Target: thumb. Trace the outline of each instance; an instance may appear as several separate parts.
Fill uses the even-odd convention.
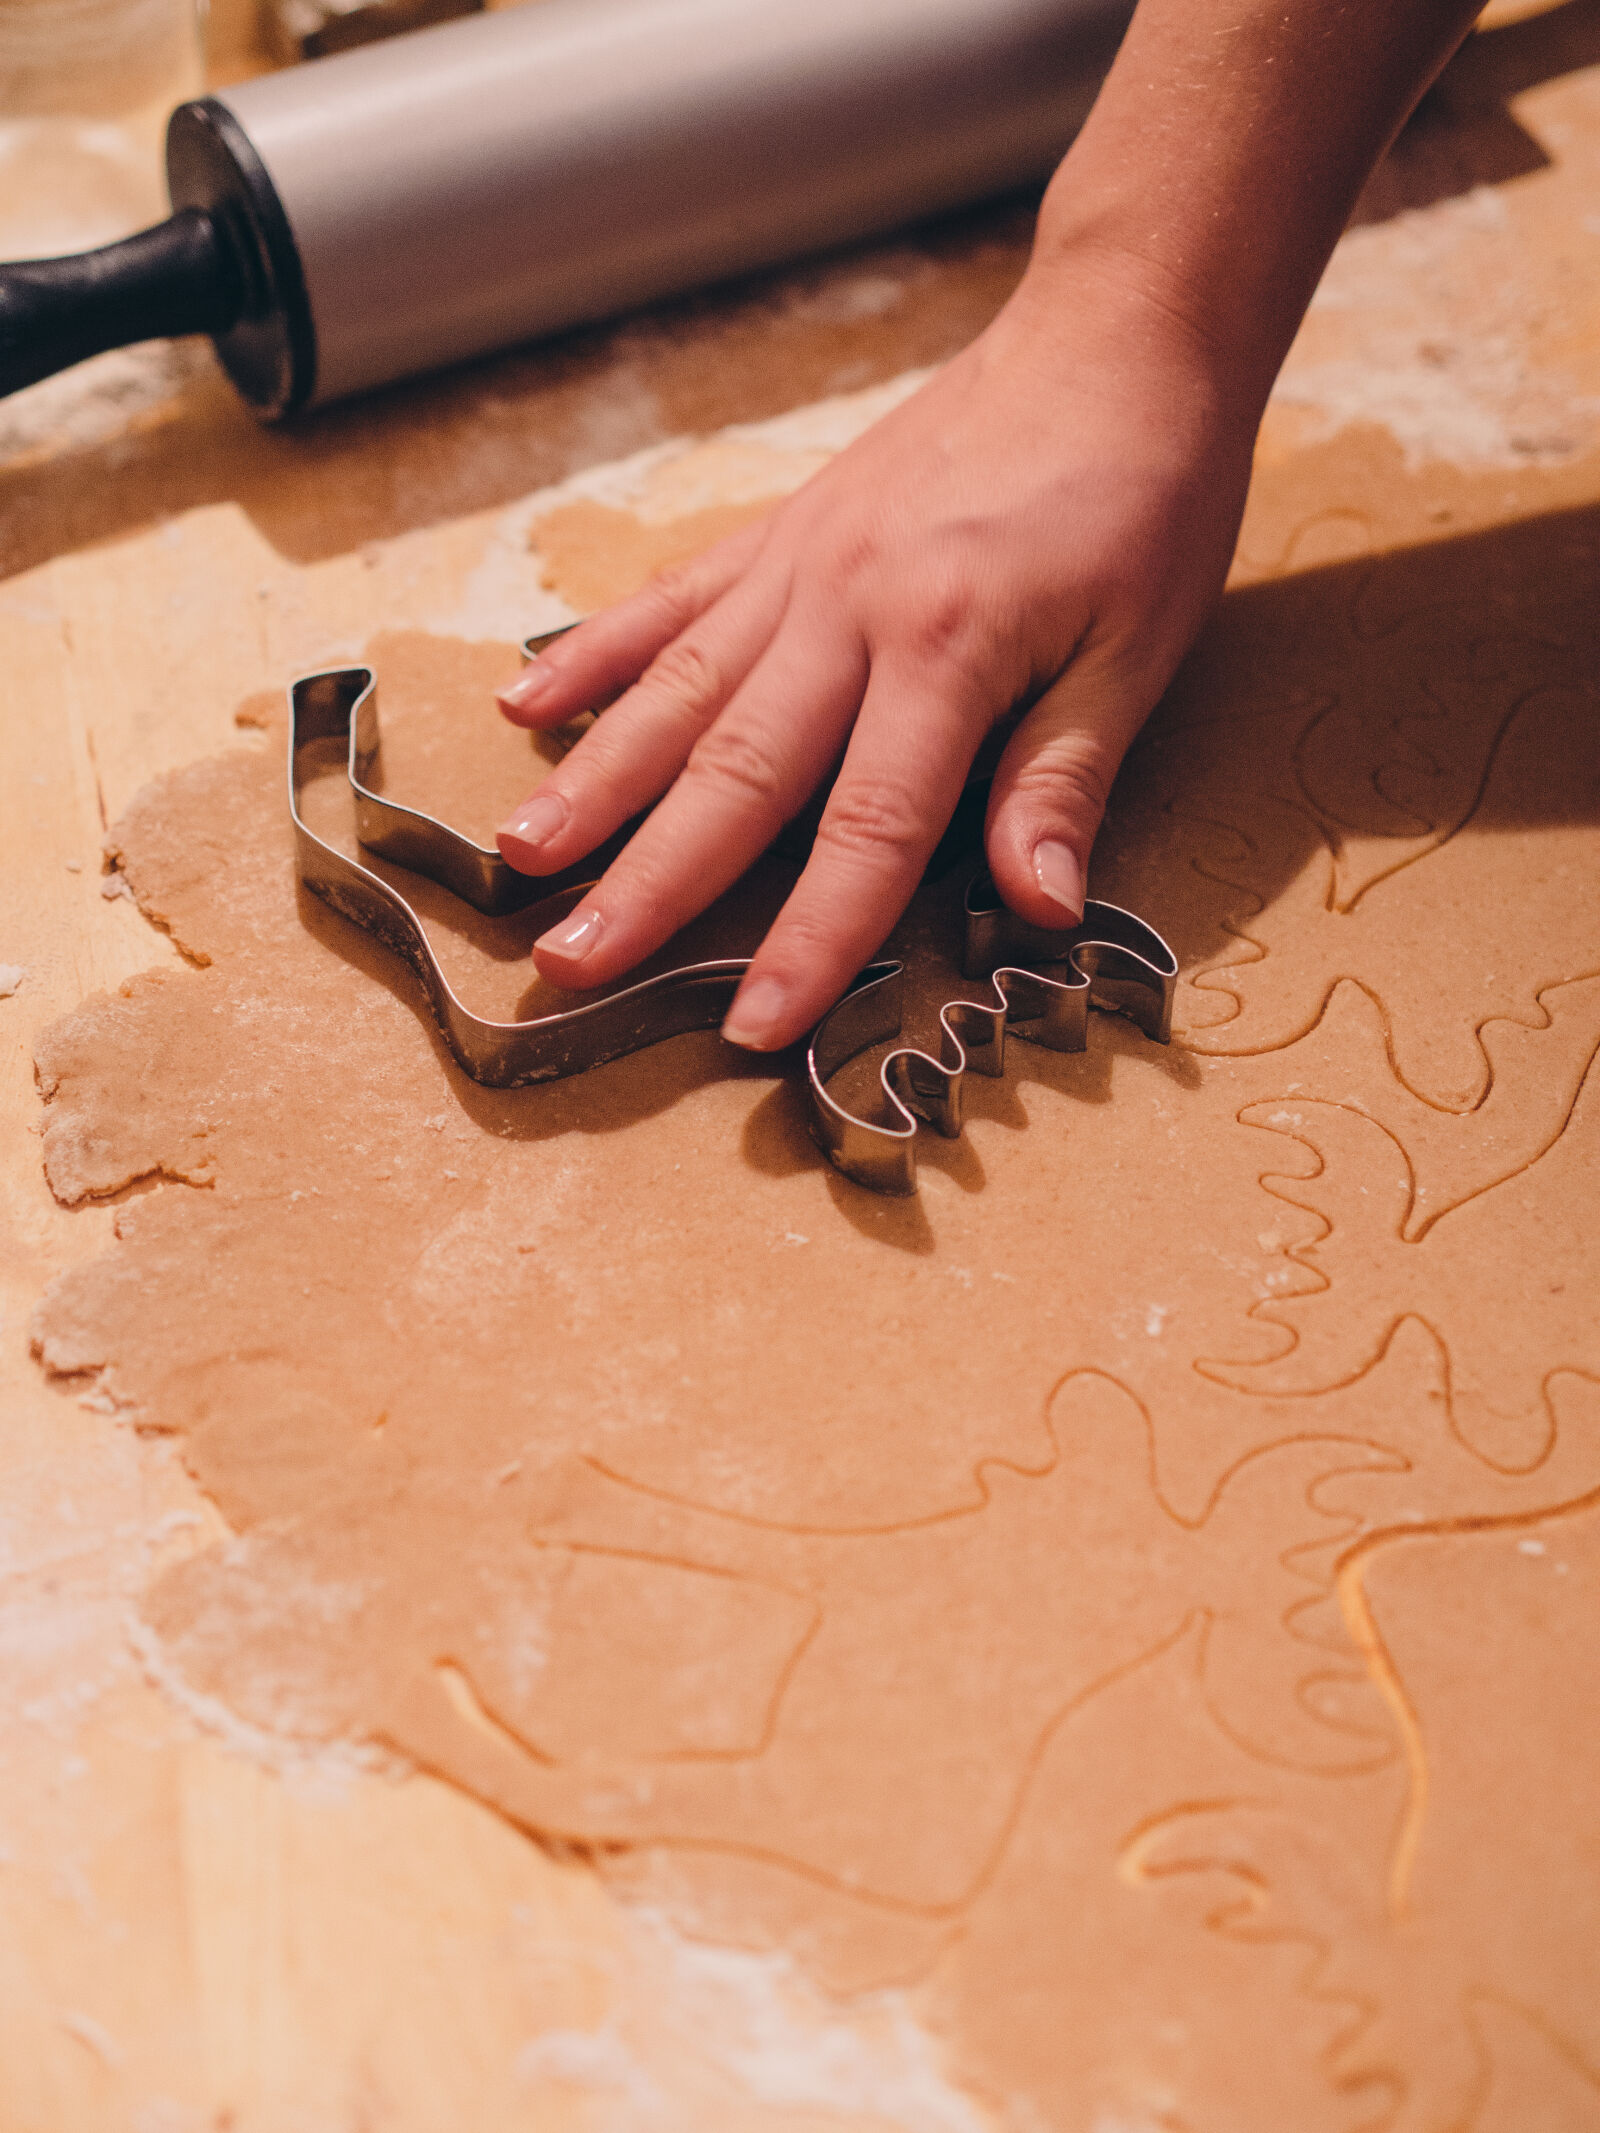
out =
[[[993,780],[985,833],[987,857],[995,884],[1006,905],[1029,923],[1056,930],[1076,924],[1082,918],[1090,853],[1121,760],[1151,704],[1104,685],[1108,679],[1069,669],[1028,712],[1006,746]]]

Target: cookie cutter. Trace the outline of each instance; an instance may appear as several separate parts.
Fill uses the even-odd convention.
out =
[[[1049,1051],[1085,1051],[1090,1006],[1124,1014],[1157,1043],[1169,1043],[1178,962],[1164,938],[1136,915],[1111,904],[1088,900],[1079,926],[1060,932],[1033,927],[1004,906],[987,871],[979,870],[968,884],[964,902],[963,977],[989,979],[988,1000],[951,1000],[940,1009],[941,1056],[913,1048],[898,1048],[884,1059],[878,1072],[887,1118],[866,1119],[835,1101],[827,1084],[854,1056],[901,1033],[903,966],[867,970],[817,1026],[806,1053],[814,1135],[834,1166],[850,1179],[880,1193],[904,1197],[917,1191],[915,1143],[919,1121],[954,1139],[962,1132],[965,1075],[969,1069],[989,1077],[1003,1076],[1006,1031]]]
[[[438,819],[386,797],[372,784],[382,759],[375,676],[368,666],[352,666],[304,675],[289,690],[288,795],[299,879],[314,894],[383,943],[415,971],[450,1053],[471,1079],[491,1088],[517,1087],[569,1076],[685,1033],[720,1027],[751,959],[729,958],[681,965],[577,1006],[519,1022],[494,1021],[469,1011],[446,979],[416,910],[392,885],[315,834],[300,809],[315,744],[343,742],[358,843],[387,861],[439,884],[484,915],[502,915],[590,884],[632,832],[631,822],[576,866],[533,878]],[[1006,1030],[1051,1050],[1084,1050],[1090,1005],[1128,1014],[1152,1039],[1168,1042],[1177,964],[1167,943],[1141,919],[1112,905],[1088,902],[1081,925],[1061,933],[1030,926],[1004,907],[986,873],[977,874],[966,890],[963,975],[991,981],[988,1001],[952,1000],[941,1009],[941,1056],[903,1047],[886,1057],[879,1072],[888,1119],[870,1120],[847,1109],[829,1093],[828,1082],[860,1052],[900,1034],[904,972],[895,961],[868,965],[814,1030],[805,1056],[813,1135],[836,1170],[880,1194],[916,1192],[915,1135],[922,1120],[949,1138],[961,1133],[964,1073],[1003,1074]],[[541,636],[523,648],[532,657],[550,638]]]
[[[301,676],[290,688],[289,800],[299,878],[317,896],[379,940],[412,967],[452,1056],[471,1078],[486,1086],[506,1089],[571,1075],[676,1035],[720,1026],[749,959],[709,961],[663,972],[605,997],[528,1021],[503,1022],[480,1017],[467,1008],[448,982],[413,905],[377,874],[321,839],[304,819],[299,801],[309,773],[308,752],[319,740],[345,742],[358,841],[366,850],[442,886],[485,915],[499,916],[589,883],[626,835],[624,831],[572,869],[532,878],[509,867],[502,856],[421,811],[386,798],[371,783],[382,761],[375,677],[369,666],[354,666]],[[534,639],[525,649],[534,653],[545,639]]]

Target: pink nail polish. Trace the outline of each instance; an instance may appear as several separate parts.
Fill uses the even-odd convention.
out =
[[[497,840],[503,855],[514,865],[521,859],[534,857],[539,849],[563,826],[568,814],[567,802],[555,794],[538,793],[525,802],[497,831]]]
[[[1043,893],[1065,910],[1066,924],[1074,926],[1080,923],[1083,915],[1084,887],[1083,873],[1076,856],[1068,845],[1056,840],[1041,840],[1034,848],[1033,861],[1036,880]]]
[[[593,907],[583,906],[569,915],[565,920],[538,939],[535,947],[574,961],[581,960],[591,952],[601,933],[605,923],[603,914]]]
[[[497,701],[513,709],[529,709],[536,705],[548,691],[555,678],[551,670],[536,658],[528,664],[517,678],[497,692]]]
[[[787,1001],[786,989],[776,978],[762,976],[744,984],[722,1027],[722,1035],[728,1041],[743,1048],[760,1051],[774,1048],[774,1036]]]
[[[516,713],[538,708],[555,683],[555,674],[534,658],[514,680],[508,680],[505,688],[495,690],[495,700],[501,709]]]

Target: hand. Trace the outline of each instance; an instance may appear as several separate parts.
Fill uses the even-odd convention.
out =
[[[1258,408],[1231,409],[1203,340],[1130,273],[1085,264],[1066,277],[1057,263],[1047,291],[1030,279],[982,337],[764,519],[566,634],[500,696],[505,715],[523,726],[554,727],[594,703],[617,699],[498,835],[507,862],[532,875],[568,867],[639,811],[654,809],[579,908],[534,946],[540,974],[563,986],[590,987],[616,979],[729,887],[837,768],[809,862],[753,961],[723,1029],[731,1041],[766,1051],[798,1039],[839,995],[896,923],[953,811],[979,746],[998,722],[1024,710],[997,766],[986,828],[987,857],[1001,896],[1032,923],[1066,928],[1081,917],[1089,855],[1117,766],[1220,591],[1238,529]]]

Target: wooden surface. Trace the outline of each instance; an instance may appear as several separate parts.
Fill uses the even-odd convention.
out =
[[[499,2127],[977,2128],[977,2110],[941,2086],[885,2008],[830,2009],[770,1962],[691,1963],[576,1866],[551,1860],[469,1801],[426,1778],[294,1757],[177,1698],[145,1671],[133,1607],[153,1567],[218,1525],[162,1440],[136,1438],[73,1384],[48,1385],[28,1355],[27,1314],[52,1276],[104,1248],[117,1208],[58,1209],[40,1178],[30,1039],[53,1016],[174,953],[123,898],[102,894],[100,836],[154,772],[232,744],[240,701],[393,626],[504,640],[558,617],[524,549],[529,496],[572,473],[684,433],[755,420],[940,359],[980,326],[1020,268],[1026,218],[999,211],[940,233],[403,390],[296,430],[264,434],[237,407],[200,349],[121,356],[0,412],[0,643],[3,647],[0,962],[24,973],[0,1008],[0,1895],[0,2133],[261,2133]],[[1600,14],[1579,0],[1478,68],[1377,181],[1347,260],[1387,280],[1359,318],[1316,313],[1265,436],[1240,574],[1262,575],[1600,498],[1596,420]],[[1463,359],[1465,405],[1506,447],[1441,453],[1387,416],[1375,313],[1433,308],[1470,341],[1491,294],[1454,291],[1426,265],[1431,231],[1509,200],[1520,218],[1522,283],[1498,291],[1499,369]],[[764,2025],[806,2073],[761,2089],[740,2073],[739,2040]],[[1410,204],[1413,258],[1379,237]],[[134,175],[124,207],[130,224],[147,211],[151,181]],[[1531,379],[1557,379],[1517,429]],[[26,210],[15,185],[0,210],[13,233]]]

